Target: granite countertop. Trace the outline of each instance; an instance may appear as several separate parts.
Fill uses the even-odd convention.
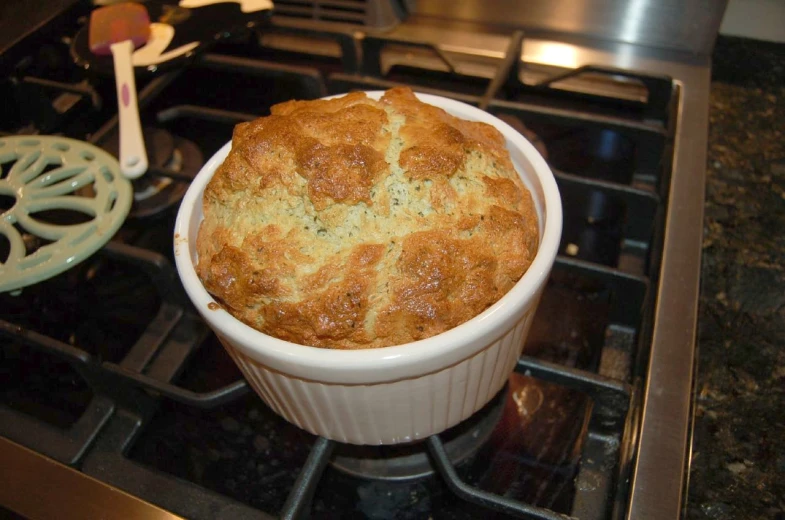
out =
[[[785,519],[785,45],[723,37],[719,39],[713,57],[702,274],[699,320],[697,398],[687,514],[689,519]]]

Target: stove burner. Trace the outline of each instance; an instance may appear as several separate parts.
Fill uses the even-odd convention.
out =
[[[203,154],[193,142],[171,134],[165,129],[147,127],[143,129],[146,148],[151,166],[168,169],[194,178],[203,164]],[[129,216],[133,218],[144,218],[156,215],[178,204],[186,192],[188,184],[167,178],[147,174],[133,181],[134,191],[134,201]],[[119,154],[119,145],[116,137],[105,146],[106,150],[115,155]]]
[[[508,124],[530,141],[537,151],[541,154],[544,159],[548,160],[548,150],[545,143],[539,135],[530,129],[517,117],[513,115],[504,113],[499,113],[494,115]]]
[[[336,450],[336,454],[331,463],[335,468],[345,473],[358,477],[377,480],[399,481],[410,480],[428,476],[434,473],[434,468],[430,460],[425,440],[401,445],[381,446],[361,446],[342,444]],[[453,465],[457,465],[471,458],[490,437],[501,417],[507,399],[508,389],[506,385],[486,406],[466,420],[440,435],[443,443]]]

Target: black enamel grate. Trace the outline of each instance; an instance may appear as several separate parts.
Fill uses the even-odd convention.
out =
[[[401,518],[462,518],[472,514],[548,519],[571,517],[586,519],[619,518],[624,510],[638,423],[640,380],[650,338],[653,293],[659,261],[670,164],[672,115],[679,92],[669,79],[595,67],[562,72],[533,85],[520,82],[522,33],[514,35],[493,79],[463,77],[448,57],[435,51],[447,72],[383,65],[382,54],[392,46],[422,48],[422,44],[377,36],[361,38],[337,29],[313,31],[314,36],[334,40],[343,53],[333,61],[309,63],[308,56],[288,55],[286,63],[269,59],[269,51],[255,41],[226,43],[187,68],[143,82],[139,95],[143,122],[195,142],[207,158],[227,140],[234,124],[262,115],[271,104],[294,97],[313,98],[354,89],[381,89],[403,84],[417,85],[417,90],[447,96],[518,120],[543,140],[565,203],[565,229],[559,255],[524,355],[515,370],[520,376],[572,391],[587,399],[574,466],[551,465],[550,476],[562,470],[569,500],[522,500],[487,490],[474,475],[449,461],[441,434],[425,442],[436,477],[410,493],[416,501],[395,513]],[[75,391],[73,417],[66,421],[50,420],[8,398],[0,406],[0,434],[171,511],[190,518],[341,517],[339,507],[349,507],[357,517],[375,516],[352,505],[367,489],[334,493],[324,475],[337,444],[284,429],[259,438],[257,431],[245,434],[260,454],[253,460],[255,475],[230,487],[206,475],[201,456],[218,451],[218,459],[233,450],[211,448],[209,438],[202,447],[183,446],[176,458],[185,465],[174,473],[153,464],[160,450],[176,450],[156,435],[178,426],[166,414],[182,413],[196,425],[220,423],[231,437],[242,436],[245,424],[229,414],[257,402],[231,366],[210,384],[200,388],[206,372],[192,373],[195,366],[215,367],[220,361],[208,357],[215,339],[187,302],[171,263],[171,213],[150,221],[129,221],[118,236],[88,262],[21,296],[0,295],[0,335],[5,356],[14,357],[18,373],[37,370],[38,358],[21,355],[22,347],[69,368],[63,384]],[[46,98],[59,100],[62,110],[36,112],[37,102],[27,102],[3,133],[21,133],[38,124],[42,131],[59,131],[100,145],[112,139],[118,122],[106,108],[113,86],[104,80],[49,79],[21,72],[22,81],[3,85],[20,99],[46,91]],[[107,337],[90,347],[69,331],[68,319],[37,322],[24,314],[36,291],[70,291],[98,281],[94,299],[130,292],[128,279],[149,287],[144,296],[108,301],[94,318],[109,317]],[[625,78],[645,86],[645,100],[633,102],[562,91],[553,85],[586,74]],[[289,465],[278,469],[266,452],[273,438],[279,439]],[[148,175],[187,183],[191,179],[166,166],[152,168]],[[421,489],[435,489],[445,502],[463,504],[454,515],[435,498],[422,498]],[[543,455],[516,462],[536,474],[546,466]],[[308,38],[308,28],[278,26],[275,31]],[[19,395],[39,384],[21,376],[16,379]],[[219,74],[223,80],[212,90],[192,88]],[[224,466],[253,462],[239,459]],[[266,490],[281,491],[267,499]]]

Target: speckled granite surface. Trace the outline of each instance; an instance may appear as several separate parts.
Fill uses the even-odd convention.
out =
[[[699,325],[699,366],[693,452],[687,513],[689,519],[785,519],[785,46],[738,39],[720,38],[714,56],[714,70],[710,104],[710,128],[706,196],[705,228]]]

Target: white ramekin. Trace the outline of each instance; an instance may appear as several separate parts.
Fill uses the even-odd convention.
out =
[[[404,345],[364,350],[333,350],[304,346],[280,340],[251,328],[217,306],[196,275],[196,237],[202,217],[202,197],[205,186],[229,152],[232,143],[227,143],[204,165],[185,195],[177,217],[174,242],[176,265],[186,291],[200,313],[218,337],[261,399],[285,419],[312,433],[343,442],[358,444],[392,444],[413,441],[442,431],[465,419],[481,408],[502,388],[519,357],[541,294],[555,258],[561,234],[562,216],[560,196],[553,176],[545,161],[528,141],[503,121],[473,106],[434,95],[417,94],[418,98],[463,119],[481,121],[495,126],[505,136],[513,163],[533,195],[539,218],[540,246],[534,261],[519,282],[495,304],[468,322],[436,336]],[[378,99],[383,92],[368,92],[368,96]]]

